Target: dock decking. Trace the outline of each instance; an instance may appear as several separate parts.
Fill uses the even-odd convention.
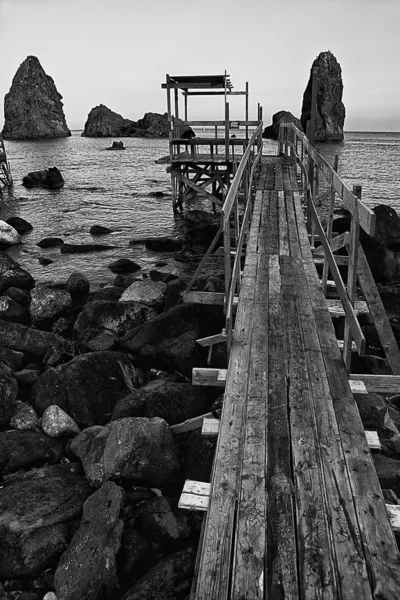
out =
[[[331,318],[314,263],[294,168],[286,159],[263,157],[262,173],[258,180],[234,329],[208,507],[204,522],[191,598],[197,600],[315,599],[399,599],[400,595],[400,558],[369,448],[334,331]]]

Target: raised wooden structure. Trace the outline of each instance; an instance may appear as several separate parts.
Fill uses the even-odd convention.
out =
[[[10,166],[7,157],[3,138],[0,133],[0,184],[5,186],[9,186],[13,183]]]
[[[251,146],[251,152],[257,155],[262,144],[260,127],[256,137],[249,140],[249,128],[259,127],[261,123],[261,108],[258,107],[257,121],[249,121],[249,90],[247,82],[245,91],[234,91],[226,71],[224,75],[178,76],[166,75],[166,83],[161,85],[167,92],[167,108],[170,125],[169,144],[169,156],[157,162],[169,162],[168,172],[170,172],[174,211],[182,210],[183,202],[189,201],[195,194],[210,200],[213,206],[222,206],[235,173],[245,151]],[[188,99],[192,96],[207,96],[211,97],[222,96],[224,101],[222,119],[211,121],[204,120],[198,121],[188,119]],[[231,121],[229,113],[229,97],[239,95],[245,98],[244,120]],[[188,137],[187,132],[193,132],[192,127],[212,128],[213,134],[203,137]],[[182,94],[184,102],[183,121],[180,117],[179,102],[179,90]],[[229,133],[231,129],[237,130],[243,126],[244,138]]]
[[[251,166],[247,198],[239,197],[249,155],[242,158],[221,209],[221,228],[203,261],[213,256],[222,238],[225,270],[225,294],[213,294],[196,290],[196,273],[183,297],[185,301],[224,304],[227,322],[224,331],[198,341],[207,348],[226,339],[229,351],[228,369],[193,369],[193,384],[225,387],[224,401],[219,427],[210,413],[174,428],[179,432],[202,425],[206,435],[219,435],[210,487],[190,482],[185,486],[182,506],[192,508],[192,502],[205,513],[191,600],[323,599],[397,600],[400,596],[400,557],[392,527],[397,523],[395,508],[386,508],[370,451],[381,449],[375,432],[365,433],[353,394],[400,390],[400,354],[358,241],[359,226],[372,235],[375,227],[374,214],[345,184],[294,125],[283,125],[278,156],[256,156]],[[351,351],[363,354],[366,342],[357,317],[360,310],[369,312],[380,334],[393,376],[351,375]],[[336,193],[353,214],[350,233],[332,238],[331,213],[325,230],[314,204],[321,172],[331,186],[332,202]],[[345,338],[339,345],[331,318],[345,318]],[[333,301],[325,299],[330,271],[338,298]],[[323,259],[324,265],[321,282],[315,264]],[[347,266],[347,277],[343,277],[338,264]],[[334,254],[345,247],[348,256]],[[365,300],[356,299],[359,288]]]

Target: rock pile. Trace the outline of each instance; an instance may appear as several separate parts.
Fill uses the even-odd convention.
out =
[[[150,112],[145,114],[144,117],[136,122],[125,118],[111,110],[102,104],[91,110],[86,121],[82,135],[84,137],[143,137],[168,138],[170,127],[167,114],[162,115],[157,113]],[[119,145],[123,142],[114,142],[113,146],[107,149],[124,149]],[[118,148],[114,144],[119,144]]]

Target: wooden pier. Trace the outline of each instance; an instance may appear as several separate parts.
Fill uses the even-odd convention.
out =
[[[203,435],[218,435],[211,482],[186,481],[179,506],[205,512],[190,600],[304,600],[313,599],[358,600],[398,600],[400,596],[400,556],[393,530],[398,507],[386,505],[370,452],[381,449],[377,432],[365,432],[353,394],[375,392],[392,394],[400,391],[400,353],[358,238],[360,229],[374,236],[376,215],[362,202],[359,188],[349,189],[333,169],[293,124],[282,124],[277,156],[263,155],[259,138],[262,128],[261,122],[243,146],[242,156],[225,187],[220,213],[220,228],[184,294],[184,302],[224,305],[226,320],[225,329],[197,342],[208,348],[211,362],[213,344],[227,342],[229,364],[226,369],[194,368],[192,384],[224,387],[223,409],[219,419],[210,414],[171,427],[175,433],[202,426]],[[352,354],[364,355],[366,343],[358,318],[360,313],[370,313],[393,375],[351,374]],[[225,292],[205,292],[197,289],[197,277],[208,260],[223,260],[225,275]],[[340,198],[351,213],[350,231],[334,237],[332,226],[335,197]],[[327,222],[322,224],[315,203],[322,176],[331,194]],[[344,339],[337,340],[332,319],[344,318]],[[334,297],[326,297],[334,289]]]
[[[8,162],[3,138],[0,133],[0,184],[5,186],[9,186],[13,183],[10,166]],[[1,189],[0,192],[1,194]]]

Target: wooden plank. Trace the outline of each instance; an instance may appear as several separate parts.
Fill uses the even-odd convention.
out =
[[[309,244],[301,206],[295,193],[295,202],[293,208],[287,202],[287,210],[294,210],[296,216],[298,236],[298,244],[294,233],[290,238],[293,263],[296,275],[295,283],[298,297],[303,344],[304,344],[313,415],[315,420],[316,444],[323,475],[322,477],[325,490],[324,500],[326,504],[326,525],[329,529],[330,545],[328,551],[332,552],[330,561],[332,576],[320,582],[329,581],[328,597],[337,598],[372,598],[365,558],[360,551],[361,539],[344,453],[340,440],[339,431],[321,345],[319,334],[321,322],[317,323],[316,319],[319,313],[315,310],[318,306],[316,291],[321,295],[327,324],[331,328],[334,340],[332,323],[326,308],[321,286],[316,273]],[[313,597],[322,597],[324,590],[323,586],[319,594],[314,592]]]
[[[224,331],[222,333],[218,334],[217,334],[203,338],[197,339],[196,342],[200,345],[204,347],[207,347],[211,345],[223,342],[226,342],[226,335]]]
[[[375,599],[380,595],[387,600],[395,600],[400,597],[400,555],[387,515],[384,501],[372,458],[369,450],[359,412],[349,385],[345,368],[337,345],[331,320],[326,318],[326,306],[319,280],[312,282],[313,290],[314,315],[318,326],[318,334],[323,351],[323,355],[344,454],[346,467],[349,475],[362,543],[360,550],[364,554],[368,569],[368,574]],[[299,215],[301,210],[300,198],[295,193],[295,201]],[[311,251],[308,260],[312,263]]]
[[[400,374],[400,351],[378,291],[364,252],[361,245],[359,249],[358,272],[358,279],[363,294],[368,304],[370,312],[387,359],[394,375]]]
[[[205,418],[203,421],[202,430],[202,434],[205,435],[209,435],[214,436],[219,434],[220,425],[220,421],[219,419],[211,418]]]
[[[345,317],[345,312],[343,306],[340,300],[330,299],[326,299],[327,307],[331,317]],[[369,309],[367,303],[364,301],[355,301],[354,311],[356,316],[363,314],[369,314]]]
[[[365,384],[362,380],[357,379],[353,379],[349,381],[349,385],[351,390],[353,394],[368,394],[368,391]]]
[[[254,281],[257,275],[258,262],[257,257],[258,239],[261,211],[261,199],[256,197],[242,282],[241,294],[236,319],[228,370],[228,374],[212,478],[211,495],[199,565],[199,572],[195,593],[196,600],[228,600],[231,577],[231,559],[234,546],[235,525],[237,518],[237,500],[239,493],[240,458],[242,453],[244,404],[243,399],[247,394],[250,354],[251,326],[253,322],[253,312],[255,288]]]
[[[170,431],[174,434],[179,434],[194,430],[195,429],[201,428],[203,423],[204,419],[210,419],[214,417],[214,413],[209,412],[207,413],[191,419],[188,419],[181,423],[174,425],[170,426]],[[217,409],[215,412],[216,415],[219,416],[221,415],[221,409]]]
[[[361,374],[349,374],[350,381],[355,380],[363,381],[368,391],[372,393],[390,394],[394,395],[400,393],[400,375],[383,375]]]
[[[194,481],[192,480],[186,480],[177,506],[180,508],[192,510],[200,510],[205,511],[208,509],[210,492],[210,483]]]
[[[379,436],[377,431],[367,431],[366,429],[365,433],[368,445],[371,451],[380,451],[382,450],[382,446],[380,441]]]
[[[192,368],[192,385],[224,387],[226,380],[226,369],[222,370],[214,368]]]
[[[349,232],[345,232],[332,239],[330,243],[331,251],[335,252],[341,249],[347,245],[349,241]],[[314,257],[324,256],[325,254],[323,245],[316,247],[313,253]]]

